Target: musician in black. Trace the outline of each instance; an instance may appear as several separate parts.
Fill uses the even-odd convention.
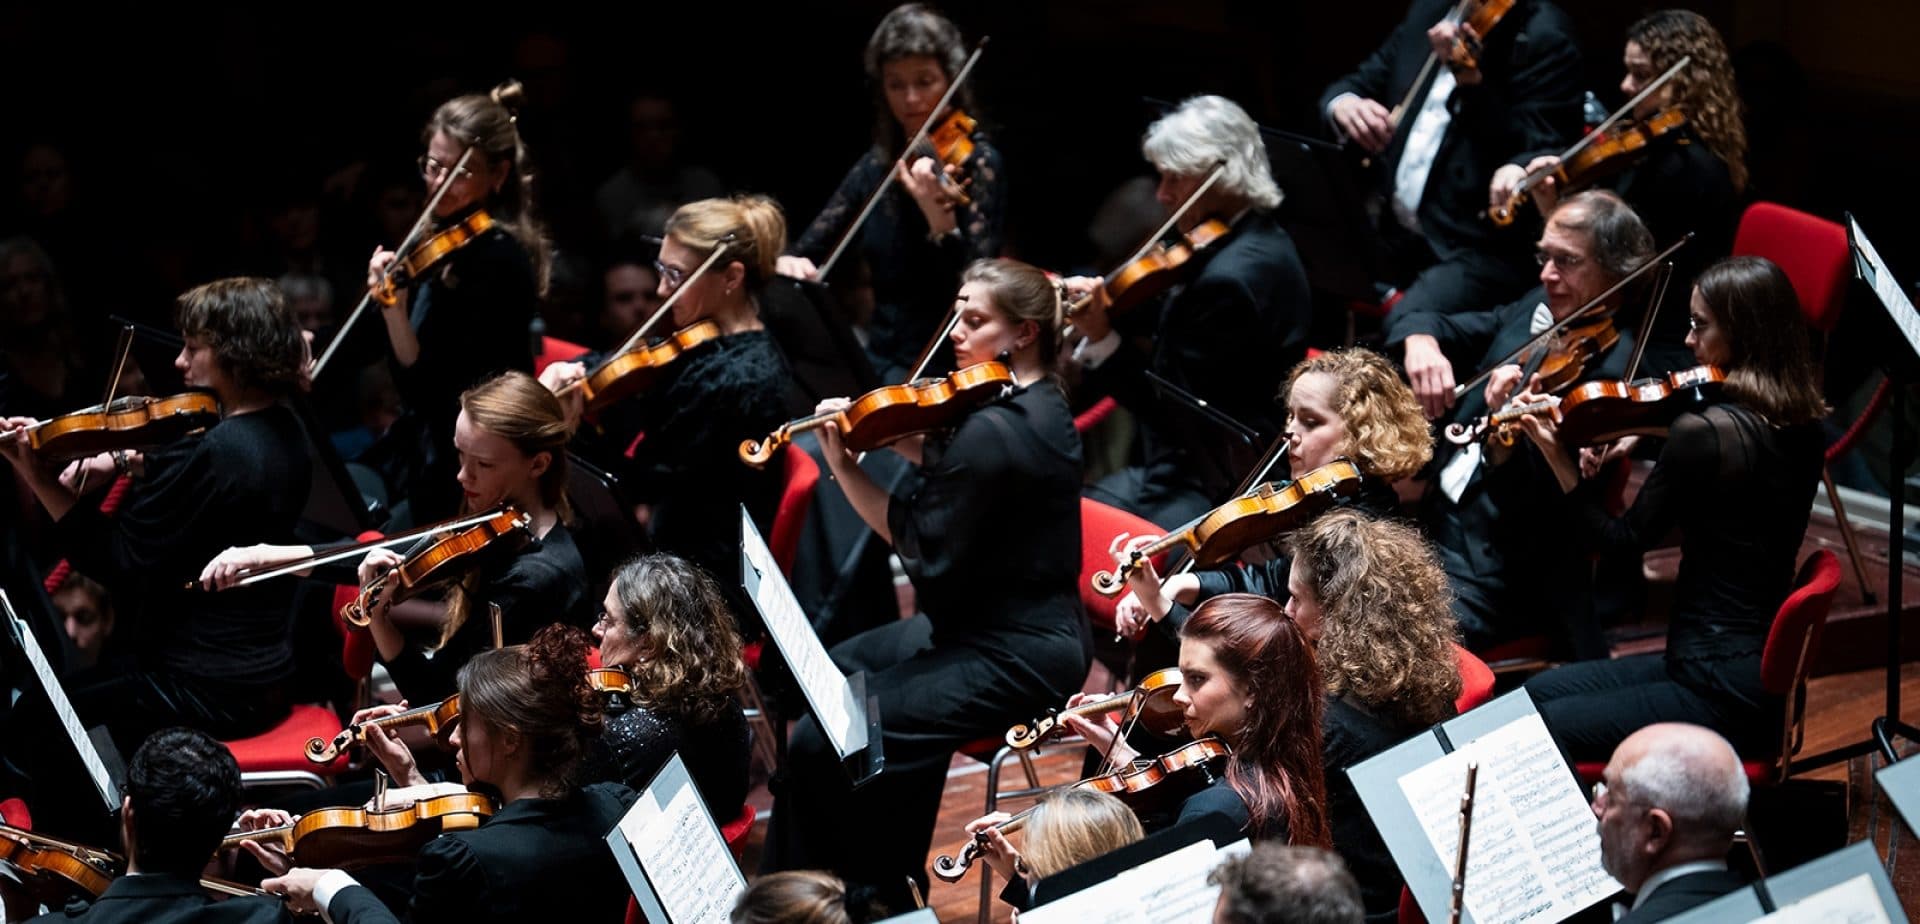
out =
[[[1180,216],[1175,229],[1184,234],[1215,220],[1228,226],[1225,236],[1195,251],[1182,267],[1184,283],[1167,296],[1139,306],[1124,321],[1108,317],[1112,302],[1104,279],[1068,279],[1069,295],[1089,300],[1070,320],[1083,339],[1071,353],[1089,387],[1112,395],[1136,415],[1142,429],[1139,459],[1090,488],[1087,495],[1170,528],[1225,500],[1281,425],[1282,412],[1274,401],[1287,370],[1304,355],[1312,310],[1306,277],[1293,242],[1272,213],[1281,200],[1256,123],[1237,103],[1214,95],[1191,98],[1149,127],[1142,149],[1161,177],[1155,198],[1171,212],[1199,192],[1216,163],[1225,162],[1218,179]],[[1188,395],[1175,397],[1149,378],[1149,372]],[[1194,407],[1194,398],[1209,404],[1211,411]]]

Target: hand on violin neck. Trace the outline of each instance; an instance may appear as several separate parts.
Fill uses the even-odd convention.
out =
[[[1528,169],[1516,164],[1504,164],[1496,170],[1491,179],[1488,195],[1489,208],[1503,208],[1512,198],[1516,189],[1528,173]]]
[[[420,771],[411,751],[399,739],[397,735],[378,725],[372,725],[365,729],[364,741],[367,749],[386,770],[391,778],[403,788],[425,785],[429,782]],[[391,803],[391,791],[387,799]]]
[[[945,181],[951,175],[931,157],[920,157],[910,162],[903,160],[895,164],[898,181],[914,199],[928,222],[930,235],[944,235],[958,227],[955,211],[955,205]]]
[[[980,855],[994,872],[1004,879],[1011,881],[1020,875],[1024,864],[1022,856],[1013,846],[999,826],[1012,817],[1008,813],[996,812],[977,819],[966,826],[967,833],[975,835],[980,846]]]
[[[1523,371],[1519,365],[1508,364],[1497,368],[1490,374],[1484,392],[1485,401],[1489,411],[1496,411],[1507,407],[1510,399],[1517,403],[1525,403],[1514,395],[1515,389],[1519,386]],[[1529,383],[1528,390],[1537,389],[1539,378],[1535,374]]]
[[[1070,319],[1075,330],[1089,341],[1098,341],[1105,338],[1112,329],[1108,313],[1111,306],[1111,300],[1102,277],[1075,276],[1064,279],[1061,284],[1065,292],[1067,302],[1078,306]]]
[[[1570,493],[1579,485],[1581,478],[1579,464],[1558,437],[1558,415],[1556,410],[1543,413],[1524,415],[1518,422],[1522,430],[1535,445],[1554,473],[1563,493]]]

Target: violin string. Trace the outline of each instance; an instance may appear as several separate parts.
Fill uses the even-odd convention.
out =
[[[134,331],[131,325],[122,326],[118,340],[114,370],[107,387],[102,406],[102,412],[110,412],[129,356]],[[89,471],[84,464],[80,467],[74,490],[75,497],[84,495],[89,476]]]

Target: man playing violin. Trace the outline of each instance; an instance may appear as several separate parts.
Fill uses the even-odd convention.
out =
[[[1635,22],[1627,31],[1620,91],[1627,99],[1638,94],[1685,57],[1691,62],[1634,107],[1626,121],[1640,125],[1648,143],[1632,152],[1613,153],[1599,169],[1603,172],[1620,171],[1602,179],[1602,185],[1619,193],[1639,214],[1659,244],[1668,244],[1691,232],[1697,237],[1676,255],[1676,276],[1652,329],[1641,371],[1655,375],[1693,366],[1693,356],[1684,343],[1688,330],[1688,282],[1710,263],[1729,253],[1747,176],[1745,132],[1730,59],[1723,39],[1706,18],[1690,10],[1660,10]],[[1493,175],[1488,197],[1494,205],[1504,204],[1524,176],[1562,166],[1559,154],[1534,154],[1501,166]],[[1550,214],[1564,191],[1553,176],[1532,185],[1529,194],[1542,214]],[[1680,119],[1676,127],[1665,130],[1643,128],[1661,115]]]
[[[1259,445],[1280,429],[1282,413],[1273,401],[1288,370],[1303,357],[1312,308],[1305,273],[1293,242],[1272,213],[1281,200],[1256,123],[1239,105],[1216,95],[1191,98],[1149,127],[1142,149],[1161,177],[1155,198],[1171,212],[1198,192],[1215,165],[1224,162],[1219,178],[1181,216],[1175,228],[1184,235],[1213,219],[1231,226],[1225,236],[1197,249],[1182,267],[1188,281],[1169,295],[1134,312],[1122,332],[1110,317],[1107,280],[1078,277],[1066,281],[1071,296],[1091,299],[1070,319],[1083,340],[1072,352],[1089,386],[1113,395],[1137,416],[1143,430],[1140,461],[1100,481],[1088,494],[1170,528],[1223,502],[1259,454]],[[1183,400],[1154,385],[1149,372],[1193,396]],[[1209,403],[1210,413],[1188,405],[1192,397]],[[1150,335],[1151,347],[1143,347],[1135,335]],[[1229,425],[1216,419],[1221,413],[1236,423]]]
[[[1570,636],[1574,654],[1585,657],[1605,656],[1604,646],[1591,619],[1591,581],[1585,556],[1552,539],[1569,513],[1552,474],[1536,452],[1523,445],[1510,452],[1473,442],[1459,447],[1443,440],[1430,467],[1433,479],[1421,512],[1455,593],[1454,611],[1469,648],[1481,649],[1506,638],[1539,633]],[[1540,286],[1517,301],[1491,310],[1455,313],[1424,312],[1404,317],[1400,332],[1388,345],[1404,348],[1408,370],[1425,365],[1451,368],[1454,358],[1471,357],[1469,368],[1483,368],[1507,356],[1537,334],[1572,315],[1645,261],[1652,252],[1651,236],[1632,210],[1611,192],[1591,191],[1566,199],[1549,220],[1538,244]],[[1504,388],[1467,389],[1444,420],[1469,424],[1506,404],[1518,377],[1500,376]],[[1597,378],[1619,378],[1624,372],[1627,344],[1618,342],[1569,373],[1570,384]],[[1437,416],[1454,396],[1450,378],[1426,411]],[[1549,613],[1565,617],[1564,627],[1547,627],[1538,621]],[[1618,295],[1595,310],[1609,314],[1622,298]]]
[[[310,490],[311,466],[302,426],[282,400],[298,388],[306,351],[297,324],[281,292],[268,279],[230,278],[199,286],[180,296],[175,314],[186,341],[175,363],[187,386],[213,393],[223,416],[201,436],[187,438],[122,462],[132,480],[115,516],[107,517],[90,498],[83,502],[49,460],[19,435],[0,437],[0,451],[50,515],[61,554],[112,592],[124,628],[135,636],[132,663],[112,663],[66,678],[66,689],[84,724],[106,723],[124,752],[129,752],[152,731],[174,725],[192,726],[224,739],[254,735],[271,727],[288,711],[283,686],[293,673],[291,585],[252,587],[211,598],[184,588],[201,564],[232,543],[290,541]],[[89,485],[105,488],[114,481],[116,461],[104,455],[86,461]],[[25,733],[16,723],[9,741],[28,738],[29,751],[54,752],[43,735]],[[59,770],[19,766],[39,787],[55,785]],[[15,430],[35,422],[17,417],[0,423],[0,428]]]
[[[1484,219],[1485,179],[1495,168],[1521,152],[1557,149],[1577,136],[1581,112],[1580,59],[1569,16],[1545,0],[1518,0],[1482,34],[1448,16],[1453,0],[1420,0],[1383,44],[1352,73],[1332,83],[1321,97],[1320,110],[1338,135],[1352,141],[1379,161],[1381,193],[1388,200],[1377,221],[1389,268],[1388,282],[1403,290],[1386,329],[1391,337],[1400,331],[1396,319],[1404,314],[1470,310],[1509,299],[1527,288],[1526,230],[1496,228]]]

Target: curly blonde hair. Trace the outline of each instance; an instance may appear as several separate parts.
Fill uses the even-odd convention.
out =
[[[1642,46],[1656,73],[1664,72],[1685,56],[1691,56],[1692,62],[1669,82],[1672,103],[1684,112],[1689,123],[1708,149],[1726,164],[1736,193],[1745,189],[1749,173],[1744,161],[1747,145],[1741,103],[1724,39],[1704,16],[1690,10],[1672,9],[1653,12],[1634,23],[1627,31],[1627,40]]]
[[[1451,611],[1447,580],[1431,547],[1417,531],[1394,521],[1372,519],[1351,509],[1328,512],[1288,538],[1294,566],[1302,571],[1322,610],[1317,654],[1329,694],[1346,693],[1407,725],[1426,726],[1454,715],[1461,684],[1454,643],[1457,627]]]
[[[612,584],[622,612],[618,615],[634,635],[645,638],[651,655],[639,663],[623,665],[633,677],[634,701],[651,710],[697,722],[711,721],[729,707],[747,677],[741,657],[742,643],[733,619],[715,580],[693,563],[669,554],[644,554],[625,563],[616,571]]]
[[[1344,452],[1363,472],[1390,482],[1414,475],[1432,458],[1433,435],[1414,395],[1392,364],[1377,354],[1361,347],[1324,353],[1295,365],[1280,396],[1283,404],[1288,402],[1294,386],[1305,374],[1320,373],[1335,381],[1334,409],[1343,419],[1348,441]]]

